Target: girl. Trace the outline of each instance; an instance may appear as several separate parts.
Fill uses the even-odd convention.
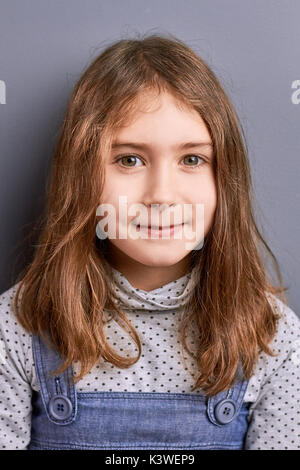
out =
[[[1,358],[0,445],[9,449],[300,449],[297,415],[299,408],[299,319],[287,305],[277,260],[256,227],[252,206],[253,198],[247,151],[241,126],[233,107],[213,72],[197,54],[177,38],[153,35],[140,39],[121,40],[108,46],[82,75],[72,94],[58,141],[47,191],[47,203],[33,259],[14,286],[1,296]],[[280,287],[273,286],[267,277],[260,248],[267,249],[276,266]],[[140,209],[139,213],[133,210],[135,203]]]

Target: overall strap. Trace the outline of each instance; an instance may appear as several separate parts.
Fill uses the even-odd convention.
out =
[[[208,398],[207,403],[207,414],[210,421],[214,424],[218,426],[222,426],[227,424],[231,422],[238,414],[243,403],[243,399],[246,391],[249,380],[243,380],[244,376],[242,370],[241,364],[239,364],[235,383],[233,387],[228,390],[223,391],[214,396]]]
[[[67,425],[75,420],[77,412],[77,398],[75,386],[73,379],[73,369],[71,364],[63,373],[54,376],[50,374],[59,367],[63,363],[61,355],[54,348],[50,348],[40,335],[32,335],[32,343],[36,372],[40,387],[41,396],[47,416],[51,422],[61,425]],[[49,335],[46,336],[50,339]]]

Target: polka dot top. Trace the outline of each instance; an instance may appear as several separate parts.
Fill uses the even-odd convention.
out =
[[[192,391],[197,372],[196,365],[192,357],[181,349],[178,337],[178,327],[181,316],[195,283],[194,270],[184,276],[149,292],[133,287],[122,273],[112,268],[114,295],[116,300],[136,329],[142,345],[142,354],[137,363],[127,369],[120,369],[102,358],[76,385],[77,392],[111,391],[183,393],[203,393],[199,389]],[[248,429],[245,441],[245,450],[287,450],[300,449],[300,320],[294,312],[277,298],[268,294],[273,306],[281,315],[276,336],[270,344],[277,356],[272,357],[262,353],[256,366],[254,375],[250,378],[243,402],[250,402],[248,421]],[[12,310],[12,300],[18,284],[16,284],[0,296],[0,449],[26,449],[30,441],[31,421],[31,404],[32,390],[40,391],[35,371],[31,341],[32,337],[17,321]],[[105,326],[107,339],[114,348],[124,356],[136,357],[138,353],[137,347],[127,334],[112,318]],[[187,344],[192,351],[196,343],[196,329],[191,324]],[[78,362],[73,362],[75,376],[79,373],[80,367]]]

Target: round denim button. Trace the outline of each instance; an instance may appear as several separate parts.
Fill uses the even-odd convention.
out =
[[[62,420],[69,418],[72,413],[72,404],[69,398],[63,395],[56,395],[50,399],[49,406],[49,411],[50,413],[55,419]]]
[[[215,406],[215,407],[214,411],[216,420],[221,424],[226,424],[232,421],[234,418],[236,414],[236,406],[233,400],[225,399],[221,401]]]

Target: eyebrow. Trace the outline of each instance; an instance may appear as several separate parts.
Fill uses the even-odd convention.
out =
[[[129,147],[139,149],[146,149],[151,147],[151,146],[145,143],[139,142],[124,142],[114,141],[112,144],[112,149],[118,148],[121,147]],[[174,146],[174,149],[182,150],[184,149],[198,147],[213,147],[212,143],[210,142],[200,141],[202,142],[188,142],[177,145]]]

